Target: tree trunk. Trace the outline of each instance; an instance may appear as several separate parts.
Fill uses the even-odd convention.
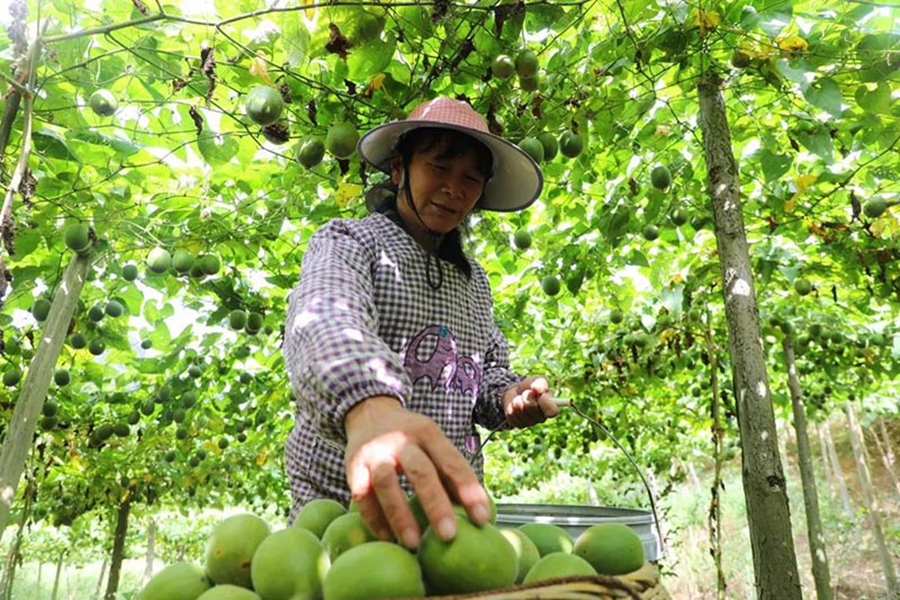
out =
[[[865,503],[872,522],[873,532],[881,559],[889,596],[894,599],[900,597],[900,589],[892,560],[891,554],[888,550],[883,532],[878,503],[873,490],[858,428],[858,424],[851,403],[847,400],[845,407],[848,420],[848,428],[850,440],[857,466],[858,473]]]
[[[60,552],[56,567],[56,571],[52,590],[51,595],[51,600],[56,600],[58,594],[60,581],[62,573],[64,561],[65,552]]]
[[[883,419],[879,417],[874,424],[872,430],[873,438],[886,470],[893,484],[895,490],[900,496],[900,483],[894,466],[895,462],[893,451],[890,445],[890,439],[884,426]],[[885,441],[883,446],[879,433],[880,429]]]
[[[149,523],[147,535],[147,547],[146,564],[141,583],[141,590],[145,585],[152,577],[155,557],[156,523],[152,517]],[[595,499],[596,497],[596,492],[590,484],[589,491],[593,491]]]
[[[742,475],[753,560],[757,597],[761,600],[789,600],[802,598],[791,526],[786,484],[777,443],[777,436],[758,318],[758,312],[739,192],[738,172],[733,153],[729,128],[719,78],[709,74],[702,76],[698,86],[701,125],[709,191],[712,205],[728,327],[733,381],[742,445]]]
[[[0,577],[0,597],[4,600],[8,600],[10,596],[11,592],[12,583],[16,553],[15,548],[11,548],[4,559],[2,579]]]
[[[73,255],[62,281],[58,285],[48,318],[44,325],[39,344],[24,381],[9,424],[6,438],[0,451],[0,529],[0,541],[6,527],[11,508],[37,426],[59,355],[81,291],[90,262],[90,256]]]
[[[786,332],[782,342],[788,375],[788,384],[791,396],[798,457],[798,467],[801,475],[813,573],[818,600],[832,600],[834,595],[830,580],[830,572],[827,554],[827,547],[819,509],[818,497],[808,436],[803,395],[795,364],[793,336]]]
[[[846,515],[852,515],[853,511],[848,491],[832,437],[830,431],[830,426],[826,420],[822,425],[826,447],[827,447],[832,469],[836,480],[842,504],[843,509]]]
[[[106,575],[106,571],[108,567],[109,561],[109,557],[104,557],[101,566],[101,571],[97,581],[96,590],[95,588],[94,598],[99,600],[102,588],[102,584]]]
[[[124,556],[125,545],[128,525],[128,519],[131,507],[131,496],[129,491],[125,498],[118,508],[114,538],[113,550],[110,565],[109,578],[105,595],[105,600],[115,600],[118,587],[121,568]]]
[[[827,494],[828,498],[833,499],[836,492],[836,485],[834,481],[834,476],[831,469],[827,449],[822,431],[822,427],[820,422],[815,422],[816,431],[821,454],[822,467],[824,474],[824,478],[827,489]]]

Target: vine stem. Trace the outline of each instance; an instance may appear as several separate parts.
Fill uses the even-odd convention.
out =
[[[6,191],[2,207],[0,211],[0,229],[5,228],[7,223],[11,223],[12,204],[13,198],[21,183],[27,170],[31,149],[32,122],[34,97],[33,91],[40,45],[36,42],[30,46],[27,59],[28,79],[26,93],[21,95],[24,100],[22,133],[23,145],[15,170]]]

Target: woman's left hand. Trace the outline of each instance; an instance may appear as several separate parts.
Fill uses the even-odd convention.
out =
[[[559,414],[559,407],[555,404],[547,380],[543,377],[529,377],[506,390],[503,397],[503,405],[507,421],[515,427],[524,428],[540,423]]]

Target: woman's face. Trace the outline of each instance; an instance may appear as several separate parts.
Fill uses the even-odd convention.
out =
[[[399,187],[398,209],[401,216],[408,225],[419,228],[424,224],[430,230],[440,233],[447,233],[456,228],[473,208],[481,196],[485,185],[485,175],[478,169],[475,152],[465,152],[451,158],[446,157],[447,152],[440,143],[430,148],[417,151],[413,154],[407,166],[409,185],[421,223],[404,196],[405,190],[402,161],[397,158],[392,165],[392,179]]]

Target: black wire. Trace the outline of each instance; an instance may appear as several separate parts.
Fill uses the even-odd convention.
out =
[[[665,552],[665,541],[661,533],[660,526],[660,522],[653,494],[649,484],[641,469],[637,463],[623,446],[611,432],[600,423],[579,409],[574,403],[570,401],[569,405],[576,415],[586,420],[608,437],[625,456],[641,480],[648,497],[656,528],[657,536],[660,542],[661,553]],[[469,462],[474,466],[474,462],[478,456],[482,454],[483,449],[496,432],[507,425],[507,420],[490,430]]]

